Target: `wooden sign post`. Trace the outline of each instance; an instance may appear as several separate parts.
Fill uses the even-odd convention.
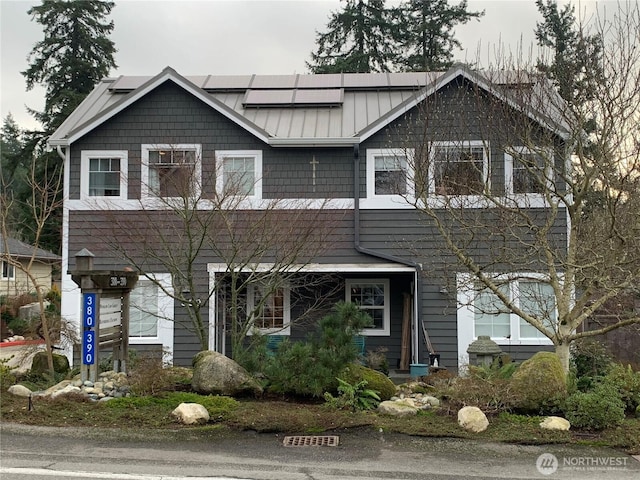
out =
[[[126,373],[127,369],[129,326],[129,294],[137,282],[139,276],[136,272],[125,270],[93,270],[93,255],[88,249],[84,249],[76,254],[76,270],[68,272],[72,275],[73,280],[82,290],[82,343],[81,376],[82,380],[98,381],[98,373],[99,353],[102,348],[112,347],[113,370]]]

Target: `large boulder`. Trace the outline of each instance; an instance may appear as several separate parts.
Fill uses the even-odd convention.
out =
[[[478,407],[472,406],[465,406],[458,411],[458,422],[461,427],[474,433],[478,433],[486,430],[489,424],[487,417]]]
[[[37,374],[41,374],[49,371],[47,357],[47,353],[41,350],[34,355],[30,373]],[[52,354],[54,370],[57,373],[66,373],[70,370],[69,362],[66,356],[57,354]]]
[[[261,395],[263,391],[262,387],[258,383],[244,368],[231,359],[217,352],[211,351],[201,351],[192,360],[193,368],[192,387],[194,391],[203,394],[209,394],[233,396],[244,395]]]
[[[354,363],[349,365],[348,365],[342,373],[341,378],[351,384],[355,384],[361,381],[365,380],[367,383],[365,388],[376,391],[382,401],[388,400],[396,394],[396,386],[388,377],[381,372]]]
[[[203,424],[209,422],[210,416],[207,410],[204,406],[197,403],[181,403],[177,408],[172,411],[172,416],[182,423],[187,425],[196,424]]]
[[[562,417],[553,416],[549,416],[544,418],[542,422],[539,424],[542,429],[553,430],[557,430],[566,431],[570,429],[570,422]]]
[[[567,395],[566,376],[559,358],[554,352],[538,352],[529,359],[524,361],[511,377],[511,390],[515,397],[514,405],[517,409],[537,413],[543,412],[554,406]]]

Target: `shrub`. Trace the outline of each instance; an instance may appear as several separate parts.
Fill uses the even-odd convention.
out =
[[[362,381],[365,381],[367,386],[371,389],[378,392],[381,400],[387,400],[396,394],[396,389],[395,385],[387,376],[380,372],[355,363],[352,363],[347,366],[341,374],[341,378],[351,384],[355,384]]]
[[[364,361],[366,366],[371,369],[379,371],[386,375],[389,373],[389,368],[386,354],[388,353],[388,348],[384,347],[379,347],[374,350],[370,350],[366,353]]]
[[[626,411],[632,414],[640,404],[640,372],[635,372],[630,365],[626,367],[620,364],[613,364],[610,368],[606,376],[602,379],[602,383],[610,385],[617,391],[622,401],[624,402]]]
[[[12,367],[8,364],[11,358],[0,359],[0,388],[3,389],[10,387],[16,383],[16,377],[14,373],[15,367]]]
[[[590,430],[598,430],[619,425],[625,419],[625,412],[624,403],[615,388],[607,384],[603,383],[596,386],[593,391],[587,392],[577,392],[569,396],[565,402],[565,416],[573,426]]]
[[[334,308],[332,313],[321,319],[315,336],[310,337],[307,342],[283,342],[265,369],[265,374],[270,384],[268,389],[280,393],[291,393],[302,395],[322,396],[324,392],[330,391],[335,392],[338,386],[336,379],[345,367],[356,359],[358,353],[352,341],[353,337],[371,323],[371,317],[352,303],[339,302]]]
[[[267,347],[268,336],[255,333],[257,334],[252,335],[249,345],[245,345],[241,348],[234,352],[233,359],[249,373],[253,375],[262,373],[266,365],[270,360],[270,356]]]
[[[471,376],[455,378],[448,386],[442,385],[439,389],[439,393],[451,408],[456,411],[465,406],[475,406],[479,408],[484,412],[488,414],[493,414],[510,411],[513,407],[515,399],[508,380],[499,378],[485,378],[471,374]]]
[[[575,375],[577,388],[582,391],[586,391],[591,388],[599,377],[605,376],[613,364],[613,360],[611,355],[604,344],[594,339],[587,338],[574,341],[571,346],[571,367]]]
[[[338,384],[338,396],[334,397],[330,392],[324,394],[327,406],[338,409],[347,409],[352,411],[365,410],[376,408],[380,401],[380,397],[377,391],[367,388],[367,381],[363,380],[352,384],[342,379],[337,378]]]
[[[537,352],[533,357],[524,361],[514,373],[511,379],[511,386],[512,392],[515,397],[515,407],[523,412],[540,414],[555,413],[567,393],[566,376],[558,356],[552,352]]]
[[[150,351],[134,355],[135,360],[129,367],[129,383],[132,393],[139,396],[156,394],[160,392],[174,389],[177,383],[183,383],[172,373],[172,369],[168,368],[163,364],[162,353],[159,351]]]

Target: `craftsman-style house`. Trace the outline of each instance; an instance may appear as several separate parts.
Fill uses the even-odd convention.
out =
[[[132,295],[130,342],[133,348],[164,346],[176,364],[190,364],[193,355],[203,347],[229,354],[232,319],[228,286],[230,270],[248,274],[281,272],[288,280],[267,293],[258,285],[244,285],[240,301],[246,312],[259,303],[263,306],[253,316],[253,331],[302,339],[310,327],[310,310],[321,305],[311,291],[322,291],[333,300],[355,301],[374,318],[374,325],[364,331],[367,351],[383,346],[391,369],[428,361],[430,353],[438,353],[440,364],[454,369],[467,360],[466,348],[478,335],[489,335],[519,360],[552,343],[512,315],[484,310],[459,300],[468,297],[463,279],[465,273],[443,246],[432,221],[420,209],[421,202],[442,202],[440,213],[446,218],[448,208],[468,208],[476,215],[491,215],[491,205],[481,201],[479,193],[512,194],[529,209],[547,209],[538,184],[527,175],[528,167],[514,161],[512,152],[529,148],[510,137],[509,118],[497,116],[491,106],[500,103],[527,120],[523,124],[561,146],[570,132],[551,113],[515,100],[509,94],[517,80],[491,81],[483,74],[456,65],[448,72],[308,75],[183,76],[169,67],[153,77],[124,76],[103,80],[48,140],[65,161],[62,308],[64,318],[80,323],[80,292],[66,272],[74,268],[74,254],[85,247],[95,255],[96,268],[120,268],[132,264],[144,274]],[[180,256],[195,219],[185,222],[189,208],[231,213],[234,220],[210,225],[205,244],[190,264],[196,277],[186,284],[165,268],[167,256]],[[206,338],[200,338],[181,323],[192,308],[201,308]],[[477,241],[477,249],[488,254],[501,235]],[[229,255],[233,241],[241,242],[234,258]],[[530,79],[526,87],[533,91],[540,79]],[[162,255],[153,249],[171,243]],[[272,244],[261,247],[262,238],[272,238]],[[295,276],[306,279],[295,285]],[[265,222],[267,209],[273,218]],[[250,256],[239,260],[252,247]]]

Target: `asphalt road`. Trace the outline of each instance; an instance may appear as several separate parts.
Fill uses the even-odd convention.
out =
[[[430,439],[391,434],[367,429],[336,433],[340,438],[338,447],[284,447],[282,435],[270,434],[216,432],[214,428],[210,433],[197,435],[184,431],[171,433],[135,431],[134,426],[125,433],[120,430],[63,429],[0,424],[0,479],[5,480],[99,479],[118,480],[172,480],[217,479],[284,480],[401,479],[405,480],[502,479],[610,479],[623,480],[640,478],[640,460],[612,450],[570,446],[519,446],[447,439]]]

